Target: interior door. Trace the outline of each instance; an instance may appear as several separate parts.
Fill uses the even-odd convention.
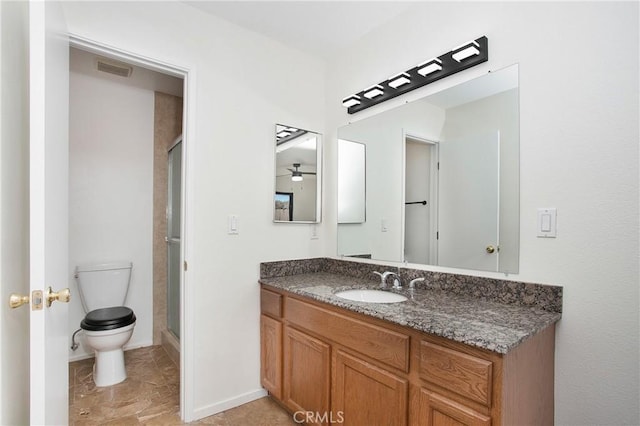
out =
[[[478,270],[498,271],[499,225],[499,166],[500,136],[498,131],[492,132],[445,140],[440,145],[440,165],[439,178],[440,182],[438,219],[439,223],[438,258],[438,265]]]
[[[0,425],[23,425],[29,423],[29,364],[29,310],[27,305],[17,309],[11,309],[9,303],[11,293],[29,295],[28,254],[28,213],[29,130],[28,121],[28,77],[25,71],[28,67],[28,35],[24,33],[28,25],[28,3],[0,1],[0,62],[2,66],[0,85],[0,247],[0,337],[0,401]]]
[[[67,285],[70,278],[68,260],[68,107],[69,45],[62,11],[59,2],[29,1],[29,74],[30,165],[29,179],[30,203],[30,249],[30,282],[31,300],[30,323],[30,423],[39,425],[68,424],[68,304],[62,303],[66,298],[66,294],[60,291],[58,301],[53,300],[49,307],[47,291],[50,286],[55,294]]]

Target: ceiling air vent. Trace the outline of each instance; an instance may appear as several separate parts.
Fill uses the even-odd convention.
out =
[[[103,58],[97,58],[97,70],[100,71],[116,75],[123,77],[130,77],[133,71],[133,67],[127,64]]]

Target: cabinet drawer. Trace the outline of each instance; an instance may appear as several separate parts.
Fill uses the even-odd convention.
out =
[[[392,367],[408,372],[409,360],[409,336],[375,325],[371,324],[291,298],[287,298],[285,317],[290,322],[370,357]]]
[[[420,374],[421,378],[486,406],[490,408],[491,402],[492,376],[492,362],[431,343],[423,340],[420,345]]]
[[[282,318],[282,295],[263,289],[261,289],[261,313],[269,315],[276,318]]]

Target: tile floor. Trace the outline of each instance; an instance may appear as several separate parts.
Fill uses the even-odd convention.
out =
[[[179,369],[161,346],[152,346],[124,352],[128,375],[124,382],[110,387],[100,388],[95,386],[92,379],[93,358],[69,363],[69,425],[183,425],[179,417]],[[252,402],[200,420],[190,424],[207,425],[234,426],[261,425],[265,426],[296,425],[289,414],[269,398],[263,398]]]

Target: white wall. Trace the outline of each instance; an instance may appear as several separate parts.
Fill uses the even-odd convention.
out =
[[[21,2],[0,2],[0,142],[0,302],[0,424],[29,424],[29,304],[16,309],[10,309],[7,303],[10,293],[29,294],[29,151],[28,64],[28,4]]]
[[[564,286],[564,312],[556,333],[556,425],[610,424],[639,424],[639,353],[638,196],[639,190],[638,167],[638,74],[638,3],[582,2],[554,3],[465,3],[421,3],[344,50],[329,63],[327,94],[327,156],[334,164],[337,127],[390,108],[513,63],[520,63],[520,140],[521,154],[520,273],[509,278]],[[489,62],[349,117],[340,103],[344,97],[480,35],[489,37]],[[536,239],[536,208],[555,206],[558,210],[558,238]],[[327,193],[335,194],[335,180],[331,181]],[[481,273],[485,276],[505,277],[499,274]],[[326,211],[336,211],[330,204]],[[400,33],[403,45],[398,48]]]
[[[270,260],[311,257],[335,252],[335,246],[326,246],[326,221],[318,227],[319,239],[311,240],[311,225],[273,224],[274,152],[273,129],[277,122],[322,133],[324,127],[324,64],[318,60],[176,2],[138,3],[72,2],[64,4],[68,27],[72,33],[135,53],[189,69],[189,90],[186,94],[187,119],[185,146],[187,161],[187,260],[190,267],[185,275],[189,310],[185,314],[194,345],[188,348],[186,363],[194,367],[185,370],[188,419],[205,416],[263,394],[259,381],[259,262]],[[227,229],[229,213],[239,216],[239,235],[228,235]],[[238,169],[249,171],[239,177]]]
[[[153,278],[152,253],[154,92],[96,76],[79,66],[76,52],[71,57],[70,73],[69,216],[69,269],[71,278],[77,265],[127,260],[133,263],[132,275],[125,305],[131,307],[136,314],[137,322],[133,335],[126,347],[130,348],[151,345],[153,329],[153,299],[152,292]],[[79,296],[70,301],[69,318],[69,335],[76,331],[85,314]],[[69,352],[70,359],[79,359],[93,353],[81,337],[79,349]],[[76,279],[70,278],[71,293],[78,295]]]

